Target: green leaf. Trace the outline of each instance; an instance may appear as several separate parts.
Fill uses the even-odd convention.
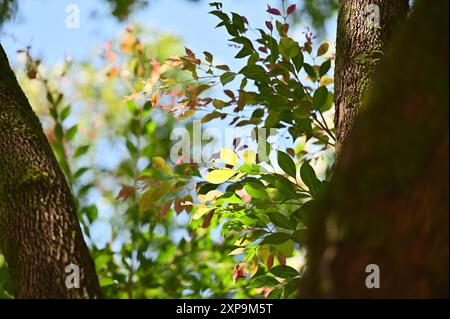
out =
[[[278,180],[276,180],[275,185],[278,190],[278,191],[284,198],[289,199],[295,199],[297,198],[297,194],[294,185],[287,179],[281,176],[278,176]]]
[[[278,164],[282,170],[290,176],[294,178],[296,178],[296,167],[294,162],[291,157],[287,154],[281,151],[278,151]]]
[[[211,171],[205,178],[207,181],[213,184],[221,184],[227,181],[234,176],[237,172],[233,170],[223,168],[225,169],[219,169]]]
[[[304,69],[307,74],[311,79],[313,81],[315,81],[317,78],[317,74],[313,67],[309,64],[308,63],[304,63],[303,66]]]
[[[300,49],[298,43],[296,42],[292,39],[287,37],[283,37],[280,41],[279,49],[281,54],[287,61],[288,59],[294,57],[299,53]]]
[[[284,278],[284,279],[289,278],[291,278],[299,275],[298,271],[293,268],[289,266],[283,265],[279,265],[272,268],[271,268],[270,272],[277,277]]]
[[[245,31],[245,27],[244,20],[239,14],[232,12],[232,22],[238,29],[241,33]]]
[[[322,112],[322,113],[327,111],[330,110],[334,102],[334,94],[329,92],[327,98],[327,100],[323,106],[321,107],[319,111]]]
[[[54,131],[55,131],[55,134],[58,138],[62,138],[64,133],[62,126],[60,123],[56,123]]]
[[[213,111],[213,112],[206,114],[201,120],[202,123],[205,123],[210,121],[214,119],[222,116],[222,114],[216,111]]]
[[[283,291],[283,289],[276,289],[272,290],[269,294],[267,298],[270,299],[281,299]]]
[[[61,121],[63,121],[70,115],[71,111],[71,105],[69,105],[65,107],[61,112]]]
[[[282,228],[287,229],[295,229],[287,217],[280,213],[267,213],[268,216],[271,222],[275,225]]]
[[[267,236],[261,241],[260,245],[267,244],[281,244],[285,242],[291,238],[291,237],[289,234],[281,232],[277,233],[274,233]]]
[[[80,177],[82,175],[90,169],[87,167],[82,167],[76,171],[73,176],[74,179],[76,179]]]
[[[307,233],[304,229],[300,229],[295,231],[292,237],[294,241],[300,244],[304,244],[306,241],[307,237]]]
[[[81,146],[76,149],[74,154],[73,157],[74,159],[79,157],[85,154],[86,154],[89,149],[90,145],[83,145],[85,146]]]
[[[314,171],[314,170],[309,163],[305,161],[302,165],[300,169],[300,175],[302,180],[309,189],[312,195],[315,196],[317,195],[320,185],[320,180],[318,180]]]
[[[291,58],[294,64],[295,68],[297,72],[301,72],[300,71],[303,65],[304,59],[303,55],[301,51],[299,51],[297,55]]]
[[[223,86],[230,82],[233,81],[236,76],[236,74],[232,72],[225,72],[220,76],[220,80]]]
[[[290,257],[293,255],[294,249],[294,241],[291,239],[288,240],[281,244],[276,245],[275,248],[278,252],[281,255],[285,257]]]
[[[214,107],[214,108],[219,109],[221,109],[226,106],[226,103],[223,101],[218,99],[214,99],[212,103]]]
[[[243,68],[240,72],[240,73],[249,78],[259,82],[268,82],[269,78],[268,77],[267,72],[262,66],[258,65],[250,65],[252,66],[247,66]]]
[[[319,76],[321,77],[326,74],[329,70],[331,66],[331,60],[328,60],[321,64],[321,65],[319,69]]]
[[[272,287],[280,283],[273,277],[269,276],[258,276],[251,280],[251,281],[248,286],[248,288],[255,288]]]
[[[137,150],[135,146],[131,141],[127,139],[126,144],[126,146],[131,156],[134,157],[137,155]]]
[[[99,282],[101,287],[104,287],[113,285],[117,283],[114,279],[110,278],[101,278]]]
[[[327,102],[328,96],[328,91],[326,87],[324,86],[320,86],[314,93],[313,97],[313,101],[312,108],[316,110],[320,110],[325,104]]]
[[[66,137],[68,141],[74,140],[72,139],[74,138],[76,134],[78,129],[78,125],[76,124],[75,124],[66,131]]]
[[[230,69],[228,65],[216,65],[215,67],[218,69],[225,71],[230,71]]]
[[[265,187],[260,184],[256,182],[247,182],[244,186],[244,187],[246,191],[252,198],[259,199],[268,199],[269,197],[265,189]]]

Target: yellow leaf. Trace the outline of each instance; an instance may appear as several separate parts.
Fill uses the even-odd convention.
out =
[[[203,204],[209,201],[213,201],[219,197],[223,195],[223,192],[216,190],[212,190],[205,194],[200,194],[198,195],[199,201]]]
[[[317,51],[317,56],[320,56],[324,54],[328,51],[329,47],[329,44],[327,42],[323,42],[319,47]]]
[[[155,168],[167,173],[170,175],[173,175],[173,173],[172,169],[166,162],[162,157],[153,157],[152,160],[153,165]]]
[[[248,164],[250,164],[255,163],[256,159],[256,153],[252,150],[245,150],[243,154],[244,162]]]
[[[245,236],[239,238],[235,241],[234,246],[244,246],[251,243],[247,238],[246,240],[246,235],[243,235]]]
[[[229,255],[237,255],[245,252],[245,248],[241,247],[234,249],[233,251],[228,254]]]
[[[156,188],[152,188],[143,193],[140,199],[139,206],[139,207],[141,213],[155,206],[160,199],[172,188],[173,184],[173,182],[164,182],[166,183],[162,183]]]
[[[151,96],[151,103],[152,107],[156,107],[158,100],[158,95],[155,91]]]
[[[229,169],[218,169],[210,172],[205,178],[207,181],[213,184],[219,184],[223,183],[227,181],[236,174],[236,171]]]
[[[143,194],[140,199],[139,206],[140,212],[142,212],[151,208],[154,203],[153,197],[154,195],[154,190],[152,189],[150,189],[143,193]]]
[[[263,245],[258,248],[258,256],[262,263],[265,264],[267,263],[267,260],[270,254],[270,249],[269,245]]]
[[[230,150],[232,149],[222,148],[220,153],[220,157],[223,163],[234,166],[237,165],[238,159],[237,155],[234,151]]]
[[[249,265],[250,271],[250,277],[253,277],[256,273],[258,270],[258,257],[256,256],[255,255]]]
[[[201,218],[203,216],[209,212],[213,209],[212,207],[208,207],[204,205],[199,205],[197,209],[193,216],[192,215],[192,219],[197,220]]]
[[[326,76],[322,76],[320,81],[320,85],[322,86],[326,86],[333,83],[334,82],[333,78]]]

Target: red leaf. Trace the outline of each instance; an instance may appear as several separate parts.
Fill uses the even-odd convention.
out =
[[[166,202],[161,208],[160,213],[160,220],[161,220],[165,219],[172,204],[172,201],[168,201],[170,202]]]
[[[249,24],[247,18],[244,16],[242,16],[242,18],[244,22],[244,23],[248,25]]]
[[[274,256],[272,253],[267,259],[267,267],[269,271],[272,268],[274,260]]]
[[[124,201],[132,195],[135,191],[135,187],[129,186],[123,186],[123,187],[119,192],[119,193],[116,198],[118,200],[122,200]]]
[[[267,28],[271,31],[273,30],[273,26],[271,22],[270,21],[266,21],[265,23]]]
[[[234,266],[233,273],[233,282],[236,282],[238,278],[245,278],[246,276],[246,271],[245,264],[241,266],[242,265],[238,264]]]
[[[278,255],[278,259],[280,264],[282,265],[286,265],[286,257],[282,256],[283,255]]]
[[[224,90],[224,93],[233,100],[235,100],[235,96],[233,92],[230,90]]]
[[[261,47],[259,47],[258,50],[262,52],[267,53],[267,48],[263,46]]]
[[[209,227],[211,220],[214,215],[214,212],[210,212],[205,218],[204,223],[203,221],[202,227],[205,228]]]
[[[278,9],[272,8],[269,7],[267,11],[269,13],[275,15],[281,15],[281,13]]]
[[[289,24],[284,24],[283,26],[285,34],[286,33],[287,33],[289,29]]]
[[[287,14],[289,15],[293,13],[296,9],[296,5],[294,4],[290,6],[289,6],[287,10]]]
[[[175,198],[174,205],[174,209],[177,215],[179,215],[182,211],[183,213],[184,208],[181,204],[183,200],[181,198],[177,198],[176,200]]]

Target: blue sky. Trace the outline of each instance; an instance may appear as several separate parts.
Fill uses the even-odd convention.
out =
[[[79,0],[19,0],[19,13],[15,20],[6,24],[0,34],[0,38],[10,59],[14,62],[16,58],[16,51],[31,44],[34,56],[41,58],[44,62],[52,64],[63,59],[65,55],[69,54],[76,60],[88,59],[94,47],[111,38],[125,27],[127,23],[120,23],[110,15],[110,9],[105,1]],[[226,40],[228,36],[224,29],[213,29],[219,20],[215,17],[206,13],[211,10],[207,1],[193,2],[185,0],[151,0],[149,6],[133,14],[131,20],[158,31],[171,32],[180,35],[187,45],[195,51],[200,52],[207,50],[226,63],[232,64],[235,51],[227,46]],[[274,0],[265,1],[257,0],[224,0],[224,10],[238,12],[247,17],[252,26],[262,26],[269,15],[265,12],[267,2],[275,7],[280,1]],[[76,4],[80,11],[80,29],[70,29],[65,26],[65,21],[67,16],[66,9],[69,4]],[[327,38],[332,39],[334,35],[335,22],[327,23]],[[304,30],[304,26],[299,26],[298,31]]]

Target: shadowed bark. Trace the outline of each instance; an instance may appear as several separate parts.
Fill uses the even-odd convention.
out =
[[[337,166],[328,192],[317,207],[308,239],[308,265],[300,290],[301,297],[448,297],[449,226],[448,113],[448,52],[448,0],[437,0],[432,2],[419,1],[387,53],[376,76],[365,106],[357,120]],[[380,266],[380,289],[368,289],[365,283],[367,275],[365,267],[370,263]]]
[[[12,284],[17,298],[91,298],[100,297],[101,293],[93,262],[83,238],[70,190],[42,129],[41,125],[19,85],[10,67],[5,53],[0,44],[0,250],[4,255],[9,267]],[[72,272],[66,273],[66,268],[70,263],[80,267],[80,288],[67,289],[66,279]]]

